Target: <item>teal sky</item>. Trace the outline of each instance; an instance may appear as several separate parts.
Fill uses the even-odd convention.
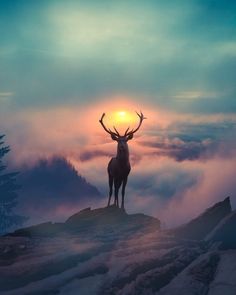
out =
[[[132,97],[135,101],[144,100],[161,107],[179,112],[210,113],[234,113],[236,109],[235,93],[236,59],[236,1],[205,1],[201,0],[157,1],[32,1],[1,0],[0,5],[0,30],[1,34],[0,47],[0,93],[1,109],[40,108],[52,108],[59,105],[77,105],[100,100],[104,97],[120,94]]]

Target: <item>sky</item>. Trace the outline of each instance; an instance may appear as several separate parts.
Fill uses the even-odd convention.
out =
[[[6,139],[12,150],[9,161],[13,166],[32,165],[40,158],[59,154],[71,161],[78,171],[106,196],[107,190],[106,167],[110,157],[116,153],[116,145],[102,129],[98,121],[102,113],[106,112],[105,123],[111,127],[115,124],[122,131],[128,123],[135,126],[138,122],[134,111],[142,110],[147,118],[133,140],[129,142],[132,171],[128,182],[126,204],[129,212],[143,212],[158,217],[170,226],[184,222],[215,202],[231,195],[232,205],[236,206],[235,164],[236,144],[235,134],[236,126],[236,88],[235,84],[236,68],[236,2],[215,0],[131,1],[69,1],[51,0],[34,1],[0,0],[0,133],[6,134]],[[132,114],[130,122],[119,122],[114,118],[120,110]]]

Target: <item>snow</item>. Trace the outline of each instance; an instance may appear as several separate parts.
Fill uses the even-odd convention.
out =
[[[94,276],[88,277],[80,280],[76,279],[71,282],[60,289],[59,295],[87,295],[98,294],[100,288],[101,288],[103,281],[104,280],[106,276],[104,275],[96,275]]]
[[[223,295],[221,294],[230,295],[235,295],[236,293],[236,250],[227,250],[229,251],[222,252],[220,261],[216,274],[214,281],[211,283],[210,288],[208,295]]]
[[[193,279],[195,278],[190,275],[190,269],[191,269],[205,259],[210,255],[210,253],[206,253],[201,255],[180,273],[166,286],[158,292],[154,294],[157,295],[203,295],[207,294],[207,289],[205,285],[201,282],[197,280]]]
[[[53,237],[39,238],[0,237],[0,295],[54,294],[67,295],[167,295],[236,295],[236,250],[219,251],[218,244],[209,244],[205,241],[198,241],[176,238],[171,235],[169,231],[159,231],[152,229],[131,227],[123,229],[117,225],[111,228],[99,226],[95,231],[84,231],[77,233],[63,233]]]

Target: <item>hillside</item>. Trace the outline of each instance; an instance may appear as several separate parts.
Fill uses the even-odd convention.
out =
[[[30,217],[29,223],[41,222],[49,218],[62,219],[64,218],[63,208],[67,208],[67,214],[69,214],[76,211],[75,210],[91,204],[102,198],[101,194],[95,186],[91,184],[75,170],[75,168],[65,158],[59,157],[54,157],[52,158],[39,160],[35,165],[27,167],[25,166],[19,168],[18,183],[22,184],[19,193],[19,200],[18,209],[21,214]],[[63,218],[59,217],[63,214]]]
[[[75,201],[77,198],[92,197],[99,197],[100,194],[96,187],[87,182],[85,178],[78,174],[74,167],[64,158],[60,157],[54,157],[50,159],[43,159],[39,161],[32,167],[27,168],[25,167],[21,169],[19,177],[19,181],[22,186],[22,195],[30,193],[32,199],[38,195],[44,196],[45,200],[49,196],[59,199],[64,198]]]

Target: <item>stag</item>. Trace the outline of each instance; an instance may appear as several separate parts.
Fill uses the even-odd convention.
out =
[[[116,157],[114,157],[109,161],[107,169],[109,181],[109,193],[108,206],[110,206],[111,197],[113,192],[113,184],[114,186],[114,205],[119,207],[119,199],[118,201],[119,190],[122,184],[122,198],[121,207],[124,211],[124,204],[125,188],[127,183],[129,172],[130,174],[131,166],[129,160],[129,150],[127,142],[133,138],[134,133],[138,131],[144,119],[146,119],[142,113],[136,112],[139,118],[139,122],[138,127],[129,131],[129,126],[123,135],[120,135],[115,126],[113,131],[106,127],[103,121],[105,114],[104,112],[99,121],[106,132],[111,136],[112,140],[117,141],[117,152]]]

